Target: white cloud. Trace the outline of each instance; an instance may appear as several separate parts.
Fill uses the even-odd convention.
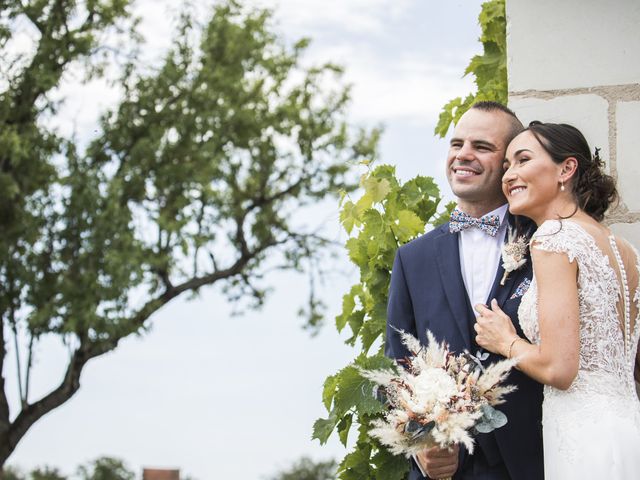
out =
[[[356,86],[354,90],[354,113],[360,118],[377,118],[382,121],[403,118],[419,122],[436,118],[444,104],[452,98],[471,89],[472,85],[470,79],[461,80],[459,71],[446,65],[428,65],[428,59],[409,58],[400,59],[386,68],[377,68],[371,62],[353,65],[348,75]]]
[[[345,44],[326,47],[320,46],[312,49],[305,60],[310,63],[319,63],[329,59],[339,64],[346,66],[345,81],[352,85],[352,115],[357,122],[378,123],[402,119],[422,124],[436,119],[443,105],[451,99],[472,91],[474,87],[472,78],[462,78],[461,62],[438,63],[428,56],[415,52],[403,53],[394,58],[382,56],[372,46]]]
[[[280,22],[277,28],[288,35],[297,30],[308,33],[330,25],[334,32],[330,35],[321,32],[303,59],[306,64],[332,61],[346,67],[344,80],[353,86],[351,112],[354,121],[371,125],[401,119],[421,124],[435,121],[443,105],[452,98],[469,93],[473,88],[472,78],[461,79],[460,59],[443,48],[437,58],[410,45],[396,56],[382,51],[378,34],[383,32],[385,23],[406,13],[411,0],[351,0],[347,1],[327,0],[253,0],[256,6],[274,6]],[[120,90],[106,86],[106,82],[95,82],[85,85],[76,80],[80,75],[68,75],[71,81],[60,89],[59,96],[67,99],[57,118],[64,133],[77,132],[82,140],[93,138],[99,115],[117,102]],[[137,4],[136,13],[144,17],[140,27],[147,43],[143,49],[144,64],[157,64],[164,52],[170,47],[174,22],[178,12],[175,4],[166,0],[160,1],[142,0]],[[206,19],[204,2],[195,6]],[[354,40],[348,34],[356,30],[363,35]]]
[[[277,13],[277,18],[282,19],[283,23],[297,31],[312,31],[329,28],[351,33],[372,34],[383,32],[387,20],[397,18],[406,12],[410,5],[415,2],[410,0],[272,0],[253,0],[254,5],[265,7],[276,7]]]

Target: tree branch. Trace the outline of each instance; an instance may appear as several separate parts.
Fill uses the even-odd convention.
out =
[[[23,13],[27,18],[36,28],[40,33],[43,37],[45,34],[45,23],[40,22],[34,14],[30,8],[24,8]]]
[[[261,207],[274,202],[286,196],[291,194],[295,189],[300,187],[304,181],[308,179],[308,176],[303,175],[295,182],[285,189],[274,194],[268,197],[262,196],[253,199],[247,208],[247,211],[252,211],[253,209]]]
[[[21,369],[22,364],[20,356],[20,351],[18,339],[18,334],[16,322],[15,317],[15,312],[13,308],[11,308],[11,317],[12,317],[10,321],[13,335],[16,364],[18,389],[21,403],[23,405],[26,403],[23,391],[22,384],[23,381],[22,368]]]
[[[28,350],[28,355],[26,368],[25,379],[25,393],[24,395],[25,403],[28,402],[30,386],[31,374],[33,363],[33,357],[34,337],[31,333]]]
[[[4,361],[6,352],[5,348],[4,327],[4,314],[0,318],[2,322],[0,326],[0,347],[2,350],[0,357],[0,439],[7,436],[10,428],[10,416],[8,401],[5,390],[4,365]]]
[[[80,376],[83,368],[88,360],[103,353],[99,351],[93,352],[89,350],[81,343],[70,360],[64,379],[56,389],[32,404],[26,405],[11,424],[7,432],[0,432],[0,464],[3,464],[32,425],[46,414],[63,404],[75,394],[80,386]]]

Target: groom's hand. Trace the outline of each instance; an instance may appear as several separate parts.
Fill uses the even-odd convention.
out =
[[[417,459],[423,470],[432,479],[436,479],[452,477],[458,468],[458,459],[459,447],[456,443],[453,447],[444,449],[436,447],[424,450],[416,455]]]

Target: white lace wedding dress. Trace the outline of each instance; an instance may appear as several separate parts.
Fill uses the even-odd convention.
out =
[[[577,376],[568,390],[564,391],[546,385],[544,391],[543,416],[543,435],[545,474],[545,480],[570,479],[640,479],[640,403],[637,397],[633,374],[640,331],[637,320],[640,297],[638,286],[638,253],[626,242],[616,241],[613,236],[609,237],[610,248],[599,246],[594,238],[578,224],[569,220],[551,220],[542,224],[532,238],[532,248],[567,254],[570,261],[577,261],[580,322],[580,346],[579,369]],[[537,288],[535,278],[523,297],[519,310],[519,318],[524,332],[532,343],[540,342],[537,313]]]

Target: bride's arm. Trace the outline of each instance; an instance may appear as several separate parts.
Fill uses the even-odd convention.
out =
[[[576,377],[579,363],[579,308],[577,282],[577,262],[569,262],[567,255],[539,250],[532,247],[532,258],[538,291],[538,320],[540,335],[540,345],[532,345],[517,335],[510,319],[498,306],[496,302],[492,300],[491,310],[481,304],[475,308],[481,315],[477,321],[475,327],[477,334],[476,340],[479,345],[493,352],[510,358],[519,357],[517,368],[541,383],[567,390]]]

